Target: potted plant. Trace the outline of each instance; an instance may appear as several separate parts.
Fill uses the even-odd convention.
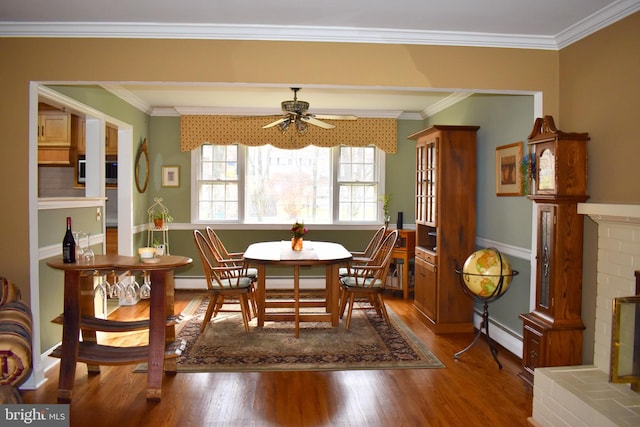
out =
[[[387,194],[383,194],[380,198],[380,199],[383,203],[383,214],[385,226],[389,227],[388,226],[390,222],[390,216],[389,205],[391,198],[392,194],[391,193]]]
[[[168,213],[164,213],[163,211],[158,211],[154,213],[153,218],[153,223],[155,228],[158,229],[162,229],[165,223],[170,223],[174,220],[173,219]]]

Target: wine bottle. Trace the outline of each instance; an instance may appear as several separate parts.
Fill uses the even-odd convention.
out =
[[[63,239],[63,263],[75,263],[76,261],[75,253],[76,247],[76,243],[72,233],[71,226],[71,217],[66,218],[67,227],[66,232]]]

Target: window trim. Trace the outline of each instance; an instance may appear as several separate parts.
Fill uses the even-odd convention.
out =
[[[248,146],[238,143],[238,170],[239,200],[243,201],[238,205],[239,220],[211,221],[201,220],[197,217],[198,209],[198,176],[201,146],[191,151],[191,167],[190,216],[192,224],[215,224],[218,228],[229,229],[243,229],[247,228],[256,229],[288,229],[288,225],[280,223],[244,223],[245,174],[247,150]],[[313,223],[314,229],[369,229],[377,227],[384,222],[382,211],[382,202],[379,197],[385,193],[386,173],[386,152],[374,146],[376,150],[376,170],[378,178],[378,213],[375,221],[338,221],[338,194],[339,190],[338,181],[338,170],[337,163],[339,159],[339,146],[329,148],[332,150],[331,158],[332,178],[333,182],[331,195],[332,213],[334,219],[333,223]]]

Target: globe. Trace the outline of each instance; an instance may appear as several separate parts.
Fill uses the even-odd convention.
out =
[[[508,288],[512,280],[513,274],[510,264],[507,258],[494,248],[485,248],[472,253],[466,260],[463,266],[462,273],[463,281],[466,287],[475,295],[482,298],[496,298],[503,294]],[[504,279],[499,294],[497,291],[501,277]]]

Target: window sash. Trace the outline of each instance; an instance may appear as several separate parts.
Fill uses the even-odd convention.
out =
[[[314,220],[304,212],[298,218],[310,224],[375,224],[383,222],[380,197],[384,192],[384,162],[385,153],[372,147],[364,151],[360,148],[346,147],[329,148],[330,171],[327,175],[331,181],[329,188],[316,197],[322,197],[328,211],[323,220]],[[242,145],[229,145],[237,149],[236,177],[229,179],[219,173],[215,176],[222,179],[202,179],[202,147],[192,151],[192,190],[191,194],[192,206],[192,222],[199,223],[274,224],[288,223],[290,219],[284,216],[272,215],[268,217],[257,218],[254,212],[247,211],[245,191],[250,191],[252,185],[248,187],[244,184],[250,180],[246,176],[249,147]],[[222,200],[213,197],[213,191],[227,196]],[[229,192],[233,189],[237,190],[235,197]]]

